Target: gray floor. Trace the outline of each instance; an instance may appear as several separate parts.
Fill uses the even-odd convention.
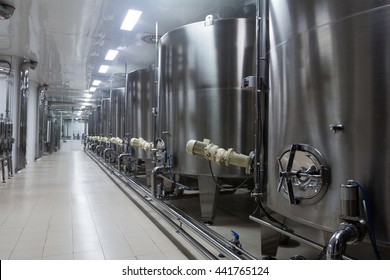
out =
[[[89,259],[93,260],[104,259],[186,259],[185,255],[147,218],[143,212],[132,203],[82,150],[79,142],[64,143],[60,151],[46,156],[35,162],[29,163],[26,168],[5,183],[0,183],[0,259],[22,259],[26,260],[41,259]]]

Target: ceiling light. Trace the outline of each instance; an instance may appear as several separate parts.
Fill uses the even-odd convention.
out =
[[[142,13],[141,11],[129,9],[120,29],[130,31],[132,30],[139,19]]]
[[[84,105],[79,108],[81,109],[85,109],[85,105]]]
[[[94,80],[92,83],[93,86],[100,86],[98,85],[102,82],[99,80]]]
[[[93,95],[89,93],[87,93],[83,95],[85,96],[83,97],[90,98],[93,96]],[[96,89],[95,88],[95,90],[96,90]]]
[[[110,61],[114,60],[118,53],[118,51],[116,50],[109,50],[106,55],[105,60],[110,60]]]
[[[109,66],[107,65],[101,65],[101,66],[98,72],[101,73],[106,73],[108,70]]]
[[[95,92],[97,88],[95,87],[90,87],[89,91],[91,92]]]

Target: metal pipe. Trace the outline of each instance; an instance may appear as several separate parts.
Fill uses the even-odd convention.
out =
[[[329,241],[327,248],[327,259],[341,259],[341,255],[344,253],[347,244],[356,244],[363,239],[366,231],[366,222],[360,218],[359,191],[358,187],[354,180],[349,180],[347,184],[341,184],[340,189],[340,195],[341,213],[340,217],[341,221],[338,230],[334,233]]]
[[[153,92],[156,98],[155,103],[152,110],[154,118],[154,123],[153,132],[152,136],[154,140],[158,138],[157,132],[158,126],[157,121],[159,106],[159,85],[158,87],[159,79],[158,81],[159,73],[159,47],[158,26],[158,22],[156,22],[155,39],[155,52],[154,81],[154,88]]]
[[[130,154],[126,153],[124,154],[120,154],[118,157],[118,170],[120,174],[121,172],[121,158],[124,156],[132,156]]]
[[[231,259],[250,259],[255,260],[256,258],[247,252],[231,243],[231,242],[210,229],[201,223],[197,221],[177,208],[173,205],[163,201],[153,196],[145,196],[145,193],[150,195],[150,191],[140,184],[129,178],[125,177],[118,173],[111,166],[97,158],[98,162],[105,166],[112,171],[111,174],[114,174],[118,178],[127,184],[139,195],[152,206],[152,202],[158,204],[158,206],[171,215],[182,224],[184,224],[210,244]],[[157,208],[155,208],[159,215],[162,211]]]
[[[267,142],[266,144],[267,128],[268,111],[267,108],[268,101],[269,65],[268,59],[269,47],[269,25],[268,21],[269,5],[269,0],[258,0],[257,6],[256,37],[256,75],[257,79],[256,88],[256,119],[255,148],[255,165],[254,169],[255,191],[260,194],[266,193],[266,188],[265,173],[267,158]]]
[[[299,242],[310,246],[314,248],[319,250],[323,250],[324,246],[321,245],[310,240],[306,238],[290,232],[285,230],[270,223],[259,218],[255,217],[251,215],[250,217],[249,215],[249,219],[274,230],[295,240]]]
[[[106,148],[103,152],[103,160],[106,161],[106,152],[109,151],[114,150],[111,148]]]
[[[158,175],[158,176],[164,179],[165,180],[166,180],[181,188],[186,190],[190,190],[191,188],[185,185],[181,184],[174,180],[168,177],[161,174]]]
[[[340,225],[338,230],[334,233],[329,241],[327,248],[326,255],[328,260],[338,260],[342,259],[342,256],[345,251],[347,244],[354,244],[360,241],[363,236],[361,228],[359,227],[359,223],[342,222]]]
[[[98,154],[98,150],[102,147],[106,146],[104,145],[100,145],[102,144],[96,146],[96,154]]]
[[[157,166],[155,167],[154,167],[151,173],[151,195],[154,197],[156,197],[156,190],[157,188],[156,183],[157,175],[161,173],[167,167],[163,166]]]
[[[168,203],[160,202],[164,208],[168,211],[172,212],[180,221],[184,223],[199,235],[215,247],[231,258],[234,259],[243,259],[242,255],[248,259],[255,260],[256,258],[249,253],[245,251],[241,248],[236,246],[228,240],[221,236],[217,233],[200,223],[182,211],[172,204]]]
[[[180,226],[173,222],[172,219],[162,212],[158,207],[151,203],[151,201],[148,197],[144,195],[145,189],[141,186],[133,187],[136,185],[132,185],[134,186],[129,188],[134,191],[135,194],[145,202],[159,215],[166,221],[167,221],[170,226],[174,227],[175,231],[182,236],[189,242],[204,256],[209,259],[216,260],[219,259],[189,234]],[[101,168],[110,178],[112,173],[118,177],[122,182],[128,185],[129,183],[128,178],[124,177],[120,174],[115,173],[115,169],[111,174],[107,173],[101,166]],[[112,167],[101,161],[101,159],[97,158],[92,154],[88,150],[87,153],[96,163],[105,165],[109,169]],[[121,186],[118,185],[128,196],[131,199],[136,203],[132,197],[128,195],[128,192],[124,190]],[[132,180],[131,182],[135,184]]]
[[[5,121],[9,121],[10,119],[10,86],[11,82],[10,77],[8,74],[6,80],[7,85],[6,94],[6,104],[5,117]]]

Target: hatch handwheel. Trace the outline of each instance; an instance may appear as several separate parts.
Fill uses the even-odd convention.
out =
[[[317,201],[326,190],[326,188],[329,183],[330,171],[323,156],[314,147],[304,144],[292,144],[289,148],[284,150],[283,154],[278,159],[278,169],[279,183],[277,189],[277,191],[282,193],[288,200],[290,204],[299,204],[306,201],[312,203]]]

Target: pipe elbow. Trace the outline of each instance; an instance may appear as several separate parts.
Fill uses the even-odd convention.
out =
[[[342,222],[340,225],[338,230],[333,234],[328,243],[326,255],[328,260],[341,260],[346,248],[346,244],[355,244],[359,242],[364,236],[364,231],[362,223],[359,222],[355,223]]]

